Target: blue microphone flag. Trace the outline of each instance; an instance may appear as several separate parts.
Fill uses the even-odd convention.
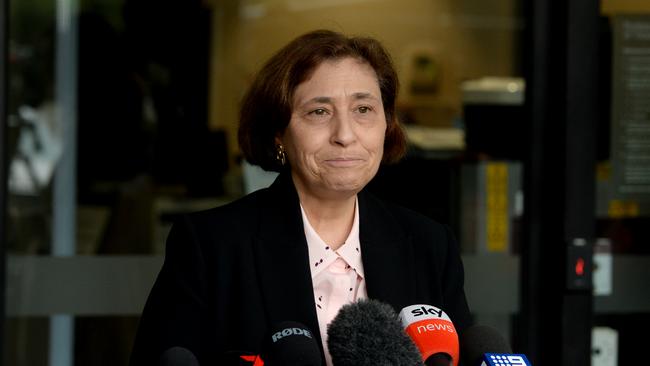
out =
[[[481,366],[532,366],[524,354],[495,353],[486,353],[484,356],[483,362]]]

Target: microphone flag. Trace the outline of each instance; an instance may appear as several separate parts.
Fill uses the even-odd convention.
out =
[[[483,362],[480,366],[531,366],[531,364],[524,354],[493,353],[485,353]]]
[[[403,308],[399,315],[402,325],[407,333],[416,345],[425,361],[435,354],[443,353],[449,355],[452,361],[454,366],[458,366],[459,354],[459,344],[458,335],[452,322],[448,315],[440,309],[430,305],[418,304]]]

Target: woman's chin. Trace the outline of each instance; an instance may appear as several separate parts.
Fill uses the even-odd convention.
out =
[[[324,186],[325,190],[329,191],[335,194],[350,194],[352,195],[358,193],[364,187],[367,182],[364,180],[336,179],[338,180],[327,181]]]

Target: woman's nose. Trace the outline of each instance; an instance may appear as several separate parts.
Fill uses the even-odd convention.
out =
[[[332,140],[333,143],[343,146],[346,146],[352,143],[356,140],[356,134],[353,127],[354,121],[352,117],[349,113],[340,113],[335,116],[333,123]]]

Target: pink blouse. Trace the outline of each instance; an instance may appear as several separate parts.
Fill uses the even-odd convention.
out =
[[[326,358],[327,365],[332,365],[331,358],[327,345],[327,326],[337,314],[340,308],[344,305],[367,297],[359,237],[359,223],[358,200],[355,204],[355,213],[352,228],[344,244],[334,251],[320,237],[312,227],[301,204],[301,209],[305,233],[308,246],[312,281],[320,331]]]

